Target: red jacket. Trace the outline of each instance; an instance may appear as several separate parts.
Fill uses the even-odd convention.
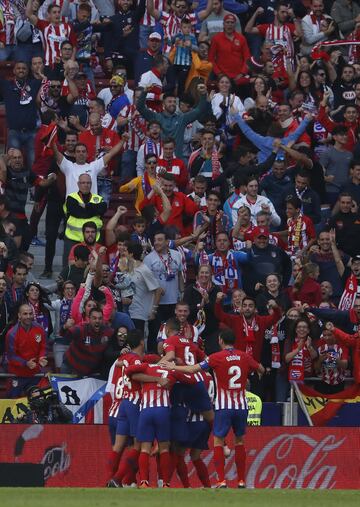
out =
[[[338,123],[333,121],[328,115],[324,106],[321,105],[319,109],[317,120],[327,129],[327,131],[331,133],[337,126],[342,126],[346,127],[348,131],[347,138],[347,142],[345,146],[345,149],[351,152],[354,150],[354,147],[357,142],[357,131],[360,125],[359,121],[351,123],[349,122],[342,122]]]
[[[191,199],[181,192],[174,192],[172,197],[169,198],[171,206],[171,213],[169,218],[166,223],[166,225],[171,225],[176,226],[179,230],[182,236],[185,235],[185,229],[183,223],[183,218],[184,214],[191,216],[194,216],[199,209],[198,205]],[[157,195],[153,195],[149,200],[146,196],[144,199],[139,205],[140,211],[146,206],[151,204],[155,206],[159,213],[162,213],[163,209],[161,197]]]
[[[174,175],[177,187],[181,190],[185,190],[189,180],[189,174],[184,162],[180,159],[175,157],[171,161],[167,161],[164,159],[159,159],[157,163],[157,169],[165,168],[167,172]]]
[[[213,72],[216,74],[225,74],[232,79],[234,78],[239,74],[247,74],[248,69],[246,62],[249,60],[251,56],[246,39],[241,33],[234,32],[232,40],[227,37],[224,32],[219,32],[212,38],[209,53],[209,61],[213,63]]]
[[[40,325],[33,322],[28,332],[18,323],[9,330],[6,336],[6,355],[8,372],[15,374],[20,377],[31,377],[40,372],[42,367],[38,364],[35,369],[30,370],[26,364],[30,359],[34,359],[38,363],[39,359],[46,356],[46,334],[44,330]]]
[[[243,323],[243,316],[238,314],[230,314],[223,311],[221,302],[217,301],[214,307],[215,317],[220,321],[232,329],[236,337],[234,348],[239,350],[246,351],[247,345],[246,335]],[[280,308],[275,308],[272,314],[267,316],[254,315],[255,323],[258,329],[254,330],[255,340],[253,344],[253,356],[255,360],[260,361],[264,337],[266,329],[270,328],[283,317]]]
[[[314,306],[318,307],[322,300],[321,291],[321,287],[319,283],[315,280],[309,277],[308,277],[303,284],[299,291],[296,291],[292,288],[290,292],[290,296],[293,301],[300,301],[304,304],[306,303],[310,306]]]

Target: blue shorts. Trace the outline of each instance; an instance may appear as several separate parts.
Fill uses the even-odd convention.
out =
[[[245,434],[248,413],[248,409],[221,409],[219,410],[215,410],[215,414],[213,430],[213,435],[222,438],[226,437],[232,427],[235,436],[241,436]]]
[[[188,422],[188,429],[189,439],[185,442],[180,444],[184,447],[192,449],[208,450],[208,442],[211,432],[211,428],[209,424],[205,421],[198,421],[194,422]]]
[[[192,412],[200,413],[212,410],[212,406],[210,398],[208,392],[204,383],[200,382],[193,385],[183,385],[183,401],[188,408]]]
[[[139,417],[140,409],[139,405],[134,404],[125,398],[121,403],[119,409],[117,417],[117,421],[116,434],[121,435],[125,435],[135,437],[136,435]]]
[[[189,437],[188,432],[188,422],[187,424],[188,409],[184,406],[172,406],[170,411],[171,431],[171,442],[182,442],[187,441]]]
[[[110,436],[111,444],[112,445],[114,445],[115,441],[116,433],[117,421],[117,417],[109,416],[108,421],[108,427]]]
[[[153,442],[155,439],[159,442],[169,442],[171,437],[170,424],[170,407],[152,407],[150,408],[146,408],[140,411],[136,439],[140,442]]]

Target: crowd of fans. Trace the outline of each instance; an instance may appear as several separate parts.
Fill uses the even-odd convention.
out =
[[[198,2],[151,0],[0,0],[0,61],[14,61],[12,77],[0,80],[0,94],[5,106],[7,130],[6,152],[0,159],[0,345],[5,371],[12,374],[6,395],[16,397],[40,380],[34,375],[47,370],[106,378],[126,341],[127,333],[135,328],[144,333],[147,352],[162,355],[166,336],[164,322],[175,316],[179,324],[178,334],[198,344],[209,355],[219,350],[218,330],[230,327],[236,336],[235,347],[246,352],[266,368],[261,380],[255,373],[250,378],[251,390],[265,401],[287,401],[290,381],[317,376],[316,390],[329,394],[341,391],[357,363],[357,347],[346,348],[347,337],[358,332],[360,320],[360,39],[360,4],[354,0],[251,0],[202,0]],[[45,211],[45,263],[38,281],[32,273],[34,258],[29,245],[43,245],[37,234],[39,220]],[[58,276],[52,270],[59,239],[63,245],[63,268]],[[34,202],[30,220],[24,212],[31,192]],[[130,197],[122,205],[118,195],[134,194],[134,207]]]

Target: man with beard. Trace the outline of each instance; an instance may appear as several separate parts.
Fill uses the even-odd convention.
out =
[[[208,208],[204,211],[199,211],[195,214],[194,219],[193,228],[194,232],[201,226],[209,222],[209,226],[205,234],[204,243],[205,241],[205,249],[207,253],[213,253],[215,249],[216,235],[220,232],[230,233],[230,229],[228,216],[220,209],[221,200],[218,192],[210,190],[207,194],[206,202]]]
[[[253,243],[250,249],[242,252],[247,254],[247,262],[244,268],[244,289],[246,293],[251,296],[256,296],[254,288],[257,282],[264,283],[268,274],[276,273],[281,276],[283,288],[287,286],[291,275],[291,261],[289,256],[280,248],[274,245],[269,244],[269,229],[262,227],[255,227],[252,233],[253,239]]]
[[[89,318],[89,322],[74,327],[67,331],[66,335],[70,343],[69,348],[65,354],[61,370],[62,373],[73,373],[84,376],[93,374],[99,371],[105,350],[108,346],[114,330],[108,326],[103,324],[103,311],[97,307],[90,309]]]
[[[345,266],[348,266],[350,259],[348,255],[338,250],[336,243],[336,236],[334,230],[326,231],[326,230],[319,233],[317,244],[311,247],[310,250],[309,261],[315,263],[319,266],[320,273],[318,281],[321,282],[326,281],[330,282],[333,290],[333,296],[336,302],[338,302],[343,292],[343,282],[342,278],[345,270]]]
[[[360,251],[360,218],[359,213],[352,213],[352,196],[348,193],[342,192],[339,197],[338,202],[339,206],[339,210],[329,221],[329,226],[335,229],[336,233],[336,239],[338,248],[339,248],[350,256],[356,256]]]
[[[178,334],[193,342],[198,344],[199,338],[199,333],[197,327],[189,323],[188,320],[190,313],[190,308],[188,303],[184,301],[179,301],[176,305],[174,313],[175,317],[180,325],[180,330]],[[158,333],[157,340],[158,353],[161,355],[163,354],[163,346],[164,342],[167,338],[166,331],[166,323],[164,322],[161,326]]]
[[[159,122],[162,130],[162,137],[166,138],[170,137],[175,139],[176,145],[176,156],[182,159],[183,155],[184,133],[187,124],[199,119],[205,114],[209,106],[206,99],[207,95],[207,90],[205,84],[200,84],[196,87],[200,95],[200,99],[196,108],[186,113],[180,113],[176,111],[177,107],[177,101],[175,96],[171,94],[165,94],[163,101],[163,105],[164,109],[162,113],[157,113],[148,109],[145,105],[147,90],[143,91],[138,101],[137,106],[139,112],[149,122],[154,120]]]
[[[102,246],[102,245],[96,242],[97,232],[98,232],[96,224],[91,221],[83,223],[82,230],[84,240],[81,242],[76,244],[71,248],[68,259],[69,265],[74,264],[75,260],[74,255],[74,250],[78,245],[82,245],[87,247],[90,252],[94,250],[97,254]]]

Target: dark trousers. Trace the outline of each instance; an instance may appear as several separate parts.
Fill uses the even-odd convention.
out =
[[[45,226],[46,243],[45,252],[45,271],[52,271],[53,261],[55,254],[56,246],[56,242],[58,235],[60,224],[64,217],[62,203],[57,201],[51,201],[51,198],[48,202],[46,215]]]
[[[135,328],[143,333],[144,333],[145,326],[145,322],[144,320],[136,319],[132,319],[132,320],[134,324]]]
[[[161,324],[171,317],[174,317],[175,304],[165,304],[163,305],[159,304],[158,311],[155,319],[149,322],[149,334],[147,344],[147,353],[157,353],[157,337]]]
[[[190,68],[190,66],[178,65],[174,65],[175,75],[176,73],[177,87],[177,93],[178,97],[181,97],[184,93],[185,89],[185,85]]]

